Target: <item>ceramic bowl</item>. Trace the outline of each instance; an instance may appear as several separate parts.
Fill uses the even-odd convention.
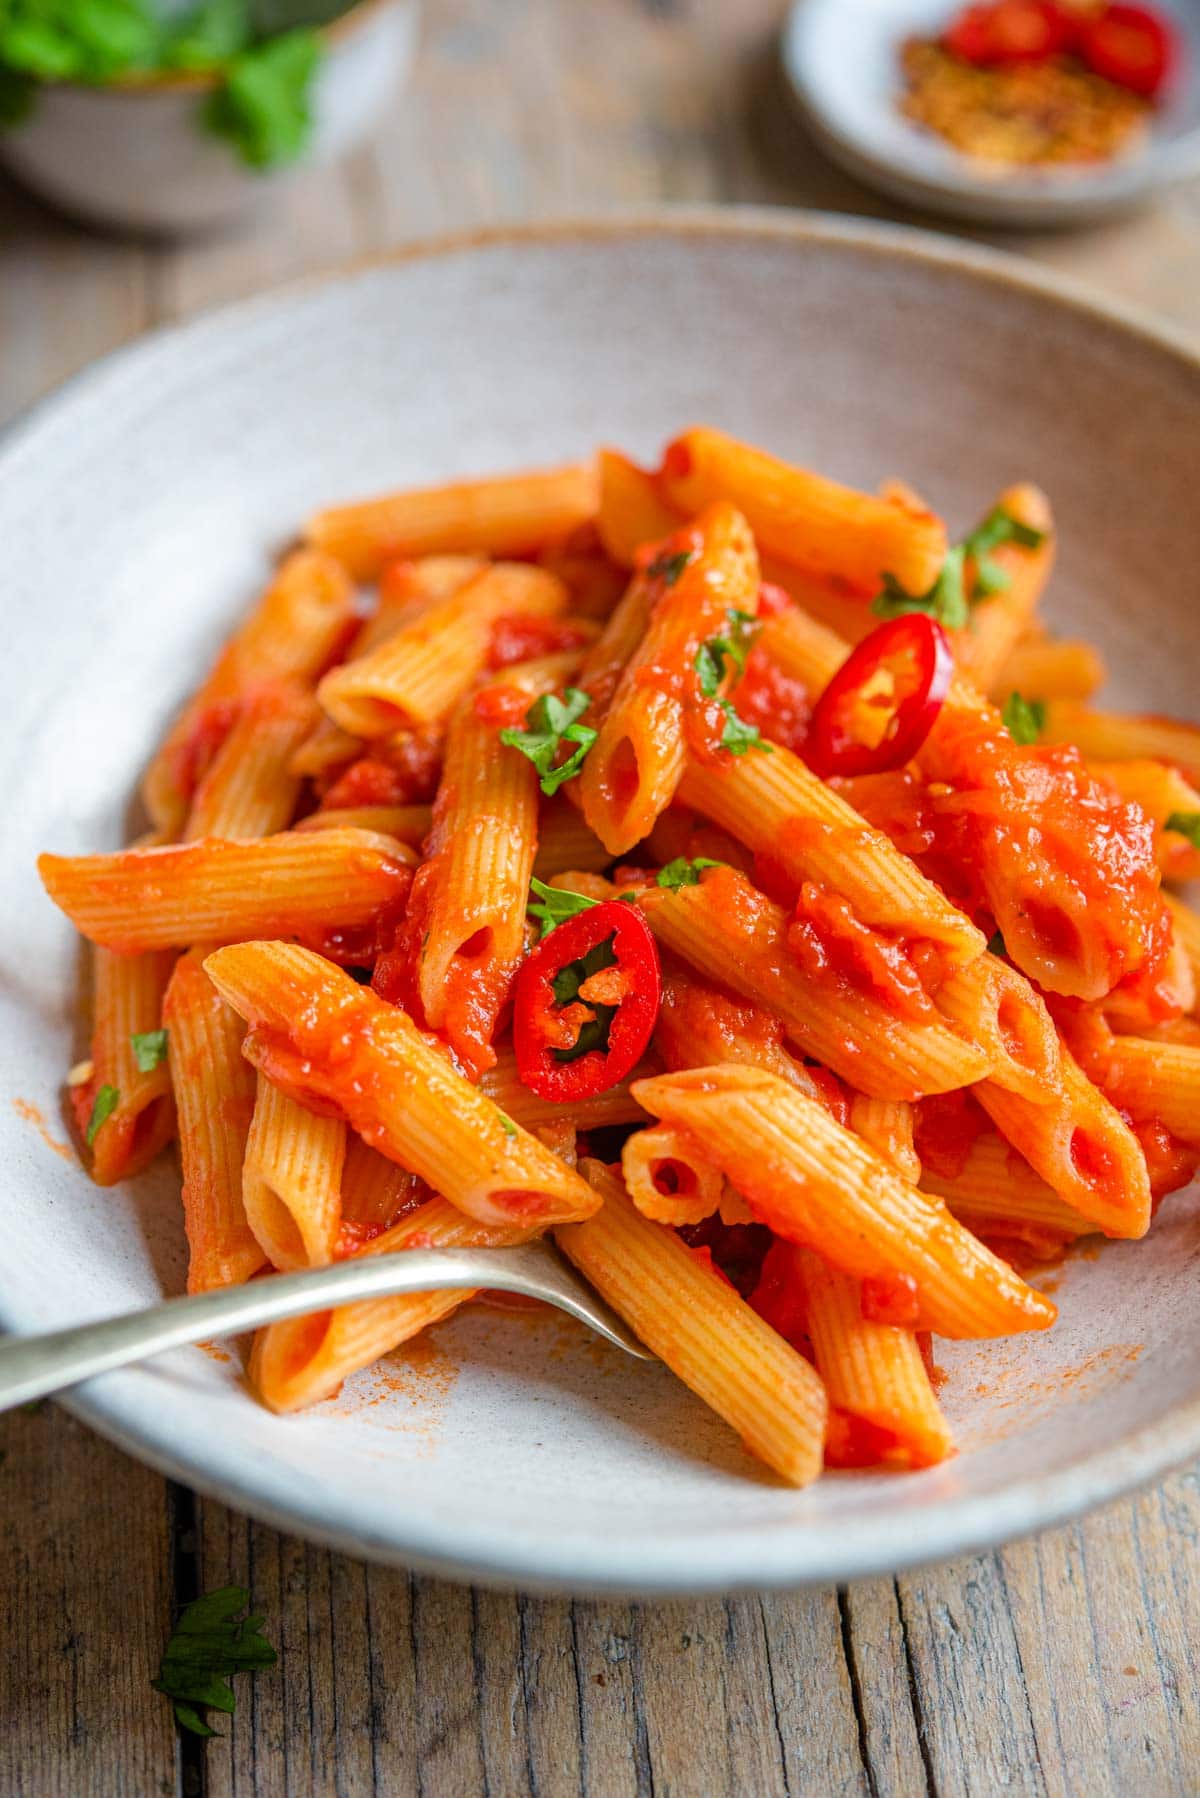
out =
[[[37,849],[77,852],[121,843],[139,771],[185,693],[311,508],[392,486],[573,458],[606,441],[649,457],[685,423],[703,419],[867,487],[899,471],[964,528],[1004,483],[1026,474],[1053,493],[1063,537],[1049,613],[1063,630],[1097,638],[1116,672],[1115,699],[1194,714],[1200,626],[1186,574],[1200,564],[1200,363],[1176,343],[1000,257],[896,229],[726,212],[452,242],[244,304],[123,350],[42,405],[0,449],[0,543],[4,543],[6,630],[0,669],[0,779],[5,797],[0,974],[0,1317],[13,1330],[45,1329],[149,1303],[181,1288],[185,1261],[176,1171],[169,1156],[130,1189],[94,1189],[64,1144],[62,1074],[86,1041],[78,1003],[79,943],[38,887]],[[1045,1336],[937,1347],[960,1455],[920,1475],[832,1474],[802,1493],[780,1487],[664,1368],[625,1361],[566,1324],[471,1309],[304,1416],[275,1418],[249,1397],[236,1359],[192,1348],[79,1389],[71,1407],[134,1454],[239,1508],[356,1553],[525,1587],[681,1591],[843,1579],[996,1542],[1102,1501],[1200,1451],[1200,1359],[1194,1351],[1200,1192],[1173,1197],[1142,1244],[1109,1244],[1056,1270],[1061,1322]]]
[[[40,87],[29,119],[0,135],[0,161],[33,192],[73,215],[102,225],[144,232],[177,234],[211,228],[252,212],[310,168],[329,163],[357,147],[371,132],[415,55],[418,20],[417,0],[363,0],[320,33],[325,52],[313,85],[313,128],[307,148],[296,162],[262,173],[244,165],[230,144],[206,131],[199,116],[214,84],[201,75],[121,82],[100,88],[63,82]]]
[[[1195,0],[1154,0],[1172,18],[1187,54],[1146,140],[1128,154],[1103,165],[1034,171],[988,170],[903,118],[897,104],[902,85],[898,51],[907,37],[933,37],[960,8],[961,0],[796,0],[784,28],[781,53],[788,82],[811,130],[830,156],[857,178],[902,202],[957,218],[995,225],[1046,227],[1082,223],[1138,204],[1161,186],[1200,173],[1200,4]]]

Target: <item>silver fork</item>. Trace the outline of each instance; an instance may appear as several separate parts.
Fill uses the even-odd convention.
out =
[[[655,1360],[615,1313],[553,1247],[541,1240],[513,1248],[412,1250],[353,1259],[325,1267],[256,1279],[249,1284],[171,1300],[148,1309],[45,1334],[0,1338],[0,1412],[180,1346],[349,1303],[419,1291],[490,1288],[541,1299],[571,1315],[629,1355],[642,1360]]]

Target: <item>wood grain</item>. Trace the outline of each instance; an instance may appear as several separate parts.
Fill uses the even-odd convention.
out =
[[[0,1419],[0,1574],[5,1626],[0,1671],[0,1793],[316,1798],[318,1794],[602,1798],[860,1794],[1062,1794],[1080,1798],[1157,1798],[1200,1790],[1200,1475],[1189,1471],[1154,1492],[1000,1553],[853,1587],[668,1605],[596,1603],[481,1592],[360,1564],[284,1537],[166,1485],[50,1408]],[[50,216],[0,178],[0,423],[53,384],[145,327],[422,234],[669,201],[749,201],[901,217],[821,159],[794,118],[774,49],[783,0],[505,0],[428,0],[421,64],[372,145],[343,167],[306,179],[239,233],[170,246],[107,239]],[[230,1581],[249,1585],[281,1655],[276,1670],[239,1683],[239,1710],[209,1746],[177,1742],[167,1703],[149,1687],[178,1601]],[[1200,333],[1200,185],[1192,184],[1130,218],[1074,235],[994,239]]]

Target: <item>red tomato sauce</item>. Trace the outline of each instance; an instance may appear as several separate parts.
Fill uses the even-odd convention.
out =
[[[526,616],[509,616],[499,619],[493,627],[487,667],[494,671],[528,660],[580,648],[592,640],[592,632],[577,623],[561,619]]]
[[[918,1022],[929,1018],[933,1008],[901,938],[860,922],[846,899],[818,882],[804,881],[787,932],[787,946],[802,969],[811,976],[829,980],[882,1001],[897,1016]]]
[[[798,753],[802,753],[812,713],[808,690],[802,682],[784,672],[762,647],[756,646],[750,651],[744,671],[731,696],[738,715],[747,723],[758,727],[764,737]]]
[[[320,810],[382,805],[397,806],[430,802],[436,791],[440,773],[443,743],[441,730],[401,732],[384,744],[378,745],[345,768],[322,795]]]
[[[963,1172],[975,1140],[991,1126],[984,1111],[966,1090],[957,1090],[945,1094],[923,1097],[914,1109],[914,1145],[921,1163],[943,1179],[955,1179]]]

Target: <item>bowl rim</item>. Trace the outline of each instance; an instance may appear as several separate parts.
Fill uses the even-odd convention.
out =
[[[82,93],[91,96],[101,95],[134,99],[172,94],[198,94],[211,92],[218,86],[219,70],[152,71],[125,73],[105,82],[89,82],[73,79],[35,80],[38,92]],[[375,14],[389,10],[401,10],[415,4],[415,0],[352,0],[351,4],[334,18],[312,29],[328,51],[350,38]]]
[[[698,1561],[695,1537],[644,1545],[611,1537],[585,1554],[572,1540],[539,1541],[535,1546],[497,1541],[488,1529],[409,1516],[397,1531],[390,1512],[363,1510],[334,1519],[316,1496],[297,1493],[285,1473],[260,1462],[253,1476],[216,1441],[181,1447],[168,1414],[148,1415],[127,1374],[113,1374],[65,1396],[65,1408],[115,1444],[161,1472],[275,1527],[364,1559],[399,1564],[432,1574],[533,1591],[653,1596],[787,1588],[878,1575],[986,1549],[1059,1523],[1158,1479],[1200,1452],[1200,1393],[1116,1444],[1083,1452],[1061,1469],[1017,1481],[1000,1492],[967,1499],[935,1498],[921,1511],[877,1524],[847,1543],[836,1565],[829,1562],[827,1537],[796,1525],[786,1530],[722,1532],[719,1560]],[[368,278],[377,271],[495,248],[587,243],[606,244],[647,237],[847,246],[859,252],[966,275],[985,286],[1008,286],[1172,358],[1200,377],[1200,349],[1181,332],[1134,305],[1099,298],[1083,284],[1026,264],[1013,255],[905,226],[776,208],[662,207],[591,218],[455,232],[342,263],[142,335],[91,363],[24,410],[0,434],[0,472],[36,449],[59,408],[179,339],[235,333],[244,321],[322,290]],[[0,1302],[0,1320],[14,1328],[8,1304]]]

